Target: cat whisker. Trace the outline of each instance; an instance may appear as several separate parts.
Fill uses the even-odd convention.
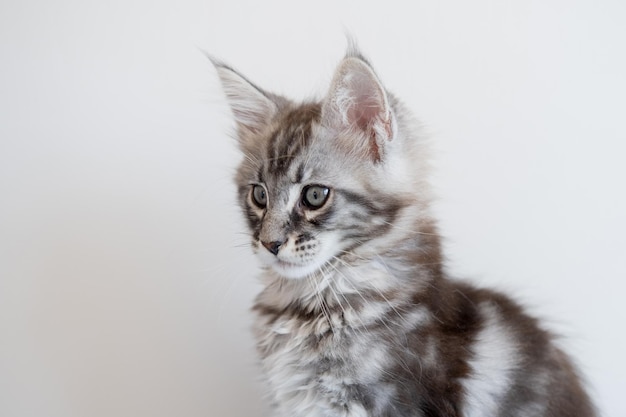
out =
[[[402,358],[398,356],[397,358],[404,370],[411,374],[415,380],[421,380],[422,366],[420,362],[420,379],[415,375],[406,362]],[[350,280],[346,278],[345,282],[352,287],[355,292],[360,296],[366,305],[371,305],[371,303],[359,290]],[[377,321],[382,324],[391,334],[396,333],[389,327],[384,318]],[[383,295],[383,297],[392,309],[393,308],[387,299]],[[343,262],[338,258],[334,258],[341,262]],[[396,309],[393,310],[399,315]],[[405,345],[409,342],[405,340]]]
[[[410,325],[410,324],[398,310],[390,301],[379,288],[375,287],[372,288],[381,296],[381,297],[401,320],[405,322],[405,324]],[[385,263],[382,259],[382,258],[378,261],[380,262],[388,269]],[[338,261],[343,263],[347,265],[344,261],[338,258],[337,259]]]
[[[327,304],[320,292],[320,287],[319,289],[320,282],[316,282],[316,281],[312,275],[308,275],[307,278],[310,284],[313,288],[312,289],[320,307],[320,310],[328,324],[332,332],[334,333],[334,329],[330,312]]]
[[[343,312],[345,317],[346,310],[343,307],[340,300],[339,300],[337,295],[337,291],[333,288],[332,281],[329,286],[329,289],[334,296]],[[354,330],[359,331],[363,336],[363,331],[367,331],[367,327],[359,315],[355,314],[361,324],[361,328],[352,327]],[[356,313],[356,311],[352,305],[343,292],[339,291],[339,293],[345,301],[351,310]],[[336,273],[340,275],[344,275],[332,264],[333,263],[327,262],[327,265],[333,267]],[[347,279],[345,275],[343,279]]]
[[[402,228],[402,227],[390,222],[385,220],[381,220],[382,223],[389,225],[393,229],[399,230],[403,231],[408,232],[412,235],[416,235],[433,236],[437,237],[440,235],[436,233],[425,232],[413,229]]]

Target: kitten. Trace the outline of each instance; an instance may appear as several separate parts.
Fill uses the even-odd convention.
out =
[[[596,414],[568,357],[552,343],[552,337],[507,296],[449,279],[443,266],[440,239],[429,209],[430,195],[425,141],[409,112],[383,86],[369,63],[353,46],[337,68],[328,94],[319,102],[298,103],[260,89],[230,67],[213,60],[236,121],[238,143],[245,157],[236,174],[239,201],[252,236],[252,246],[264,265],[262,277],[265,286],[255,302],[257,347],[276,414],[283,417],[526,416],[592,416]]]

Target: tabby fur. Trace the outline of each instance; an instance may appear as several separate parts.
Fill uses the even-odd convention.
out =
[[[386,91],[372,67],[356,48],[351,47],[337,69],[327,95],[319,101],[299,103],[260,89],[229,66],[213,60],[236,122],[236,136],[244,158],[236,173],[239,201],[250,231],[253,248],[263,264],[262,279],[264,286],[254,305],[257,346],[276,416],[287,417],[479,417],[592,416],[596,414],[570,360],[553,342],[553,337],[507,296],[449,278],[444,267],[439,234],[430,209],[431,193],[428,181],[428,142],[414,118],[394,96]],[[323,203],[313,207],[309,200]]]

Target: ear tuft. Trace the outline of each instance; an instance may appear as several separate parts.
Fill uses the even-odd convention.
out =
[[[274,116],[278,109],[277,104],[272,96],[259,88],[240,74],[230,67],[211,57],[209,57],[216,69],[228,102],[231,108],[239,130],[240,139],[249,133],[256,134],[263,130]]]
[[[349,131],[367,139],[362,143],[357,143],[353,145],[366,147],[373,160],[377,162],[381,160],[387,143],[393,139],[394,133],[394,119],[384,88],[371,67],[360,54],[355,45],[351,44],[348,54],[338,66],[328,95],[323,106],[322,117],[325,123],[340,132]]]

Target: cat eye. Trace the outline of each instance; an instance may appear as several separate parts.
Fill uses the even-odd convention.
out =
[[[267,195],[264,187],[260,185],[254,185],[252,189],[252,199],[255,204],[260,208],[265,208],[267,204]]]
[[[306,187],[303,191],[302,196],[302,200],[305,206],[312,210],[317,209],[322,207],[326,202],[328,198],[330,193],[330,189],[323,186],[313,185]]]

